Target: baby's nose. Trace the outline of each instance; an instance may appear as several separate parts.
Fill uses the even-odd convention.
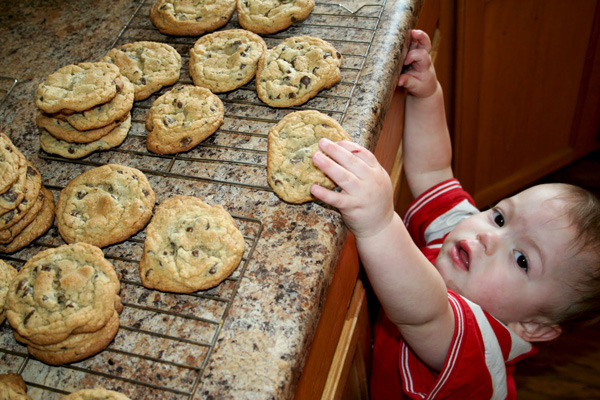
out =
[[[499,241],[499,235],[493,232],[485,231],[487,232],[480,232],[476,237],[482,245],[484,249],[486,255],[492,255],[495,251],[498,245]]]

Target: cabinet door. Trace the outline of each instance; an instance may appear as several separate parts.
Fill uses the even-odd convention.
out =
[[[562,0],[462,0],[457,2],[455,55],[456,67],[453,115],[454,172],[481,207],[491,204],[598,147],[598,119],[589,112],[598,114],[598,108],[590,110],[589,104],[598,104],[598,94],[587,89],[598,82],[598,70],[593,68],[598,58],[598,19],[597,0],[566,1]],[[581,120],[586,124],[586,132],[581,132]]]

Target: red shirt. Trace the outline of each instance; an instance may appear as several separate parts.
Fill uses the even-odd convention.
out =
[[[516,399],[516,390],[512,376],[516,362],[535,353],[533,346],[511,331],[504,325],[474,303],[449,290],[448,297],[455,319],[455,330],[448,355],[441,371],[433,371],[419,359],[403,341],[397,327],[382,314],[376,324],[374,331],[375,339],[371,383],[371,395],[373,400],[405,399]],[[455,178],[435,186],[417,198],[408,209],[404,219],[405,224],[415,242],[431,262],[435,261],[444,238],[461,220],[479,212],[475,207],[472,199],[462,188]]]

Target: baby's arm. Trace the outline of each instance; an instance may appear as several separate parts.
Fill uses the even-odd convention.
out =
[[[445,117],[442,88],[437,80],[434,68],[429,53],[431,49],[431,43],[429,37],[423,31],[411,30],[412,41],[410,49],[403,64],[410,66],[408,70],[399,77],[398,85],[404,87],[408,93],[405,109],[405,121],[403,137],[403,165],[408,184],[414,197],[416,197],[432,186],[452,177],[451,162],[452,152],[449,133]]]
[[[313,195],[340,210],[346,224],[354,234],[361,260],[377,296],[390,320],[397,325],[406,341],[417,354],[432,368],[441,369],[445,360],[454,330],[454,318],[448,302],[446,287],[440,275],[416,246],[393,207],[391,182],[389,176],[371,152],[355,143],[343,141],[336,143],[323,139],[318,143],[323,153],[317,152],[313,157],[313,162],[341,187],[341,192],[332,191],[314,184],[311,189]]]

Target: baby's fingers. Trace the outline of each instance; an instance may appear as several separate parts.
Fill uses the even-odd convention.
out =
[[[416,29],[411,30],[411,41],[410,50],[417,49],[424,49],[427,53],[431,53],[431,41],[428,35],[424,31]]]
[[[344,141],[334,142],[328,139],[321,139],[318,144],[321,151],[350,173],[353,177],[357,177],[361,179],[366,178],[365,174],[371,165],[364,160],[367,150],[352,142]],[[341,182],[336,181],[335,177],[329,177],[342,187]],[[364,150],[365,155],[361,154]],[[359,157],[355,156],[357,155],[362,155]]]
[[[356,185],[356,176],[354,175],[348,170],[321,152],[316,152],[313,156],[313,161],[318,168],[322,171],[343,190],[352,192],[352,190]]]

